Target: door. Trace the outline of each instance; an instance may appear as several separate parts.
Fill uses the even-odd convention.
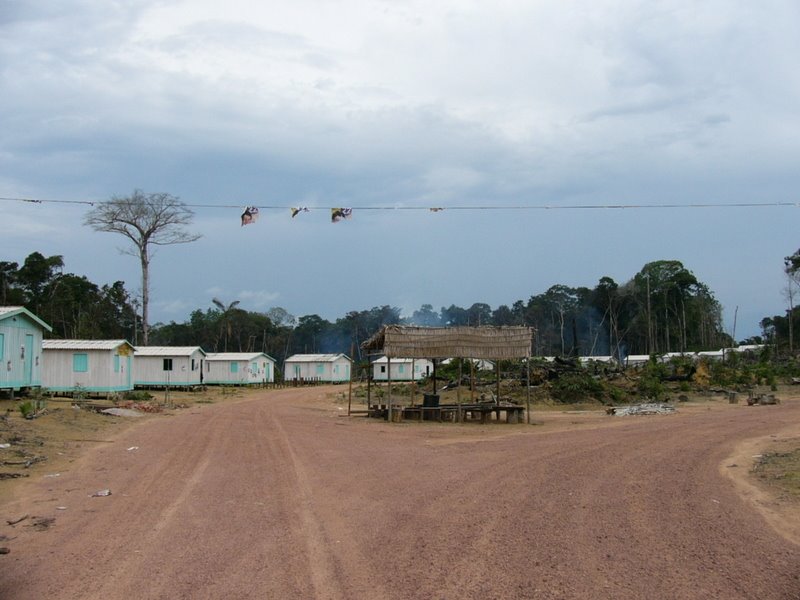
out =
[[[30,385],[33,381],[33,360],[34,336],[31,334],[26,334],[25,339],[25,343],[23,353],[24,368],[23,375],[23,385]]]

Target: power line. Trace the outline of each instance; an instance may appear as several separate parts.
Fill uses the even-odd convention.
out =
[[[431,206],[351,206],[352,210],[393,211],[413,211],[417,210],[434,212],[445,211],[517,211],[540,210],[593,210],[602,209],[606,210],[643,209],[746,208],[800,207],[800,202],[671,202],[650,204],[640,203],[588,204],[485,205]],[[65,200],[38,198],[8,197],[0,197],[0,201],[40,204],[72,204],[92,206],[105,202],[107,200]],[[190,208],[241,209],[243,204],[205,204],[183,203]],[[278,205],[263,205],[249,204],[261,210],[292,210],[298,206]],[[320,207],[308,206],[307,210],[331,210],[339,207]]]

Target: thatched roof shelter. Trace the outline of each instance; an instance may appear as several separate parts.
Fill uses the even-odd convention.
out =
[[[421,358],[436,359],[456,357],[465,358],[500,359],[527,358],[531,355],[532,328],[517,326],[496,327],[484,326],[430,327],[387,325],[362,344],[361,348],[368,352],[380,352],[391,358]]]

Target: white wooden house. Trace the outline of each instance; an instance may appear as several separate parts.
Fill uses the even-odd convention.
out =
[[[484,359],[473,358],[471,359],[465,359],[469,362],[473,363],[475,370],[479,370],[492,371],[495,369],[495,363],[492,361]],[[447,358],[441,361],[441,365],[448,365],[452,363],[454,359],[452,358]]]
[[[20,306],[2,306],[0,310],[0,389],[15,391],[25,388],[41,387],[41,377],[42,373],[41,356],[42,339],[45,331],[52,331],[51,327],[31,312]]]
[[[137,346],[135,350],[134,387],[163,387],[170,386],[183,387],[194,386],[203,384],[203,361],[206,353],[198,346],[180,347],[156,346]]]
[[[340,382],[349,381],[352,362],[350,358],[341,354],[297,354],[287,358],[284,364],[284,381],[300,380],[307,381]]]
[[[91,393],[117,393],[133,390],[133,363],[134,347],[125,340],[44,340],[42,344],[43,367],[42,378],[42,385],[52,392],[73,392],[79,390]]]
[[[244,385],[270,383],[274,381],[275,359],[262,352],[254,353],[222,352],[224,353],[208,353],[204,360],[204,384],[235,385]]]
[[[422,358],[418,359],[402,358],[392,358],[390,363],[385,355],[372,363],[374,381],[387,381],[390,373],[392,381],[417,381],[433,373],[433,364],[431,360]]]

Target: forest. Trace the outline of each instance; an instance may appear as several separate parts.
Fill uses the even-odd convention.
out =
[[[625,283],[603,276],[594,287],[572,287],[556,283],[541,293],[493,308],[479,301],[465,308],[453,304],[437,309],[426,303],[409,315],[403,315],[400,308],[389,305],[351,311],[331,322],[317,314],[296,316],[279,306],[260,313],[240,308],[238,300],[226,302],[210,297],[208,306],[195,308],[185,322],[156,323],[150,327],[149,345],[201,346],[205,351],[263,351],[280,361],[294,353],[344,353],[360,360],[360,344],[385,324],[411,324],[425,326],[471,325],[526,325],[535,329],[534,355],[580,356],[645,354],[716,349],[732,345],[733,341],[723,328],[721,307],[711,290],[678,260],[661,260],[647,263]],[[140,303],[121,280],[108,284],[97,284],[83,276],[66,272],[63,256],[46,256],[34,251],[20,264],[8,261],[0,262],[0,305],[23,305],[53,327],[51,337],[81,339],[127,339],[135,345],[142,342]],[[793,331],[800,322],[800,313],[791,300],[786,314],[766,317],[761,321],[762,335],[746,342],[765,342],[793,351]],[[787,274],[792,264],[787,256]]]

